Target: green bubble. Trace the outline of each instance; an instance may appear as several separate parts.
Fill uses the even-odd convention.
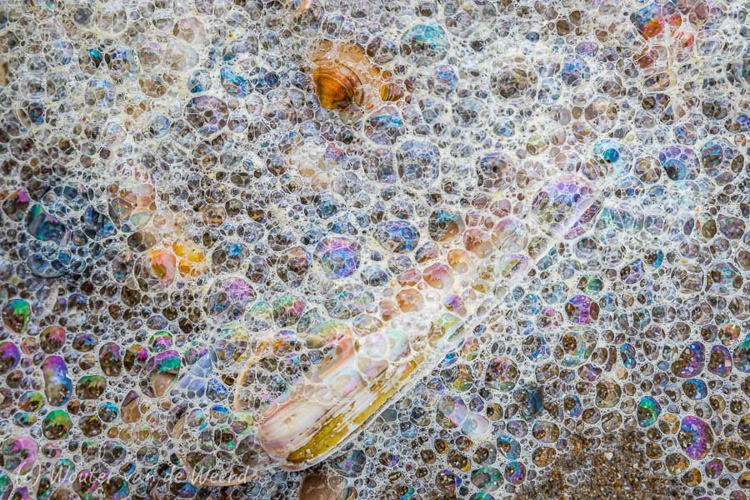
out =
[[[45,437],[52,440],[62,439],[65,438],[72,427],[72,422],[70,417],[66,411],[58,409],[50,412],[44,419],[42,425],[42,430]]]
[[[9,301],[3,309],[3,319],[5,326],[6,326],[15,332],[21,334],[26,332],[31,315],[31,308],[28,301],[18,298]]]

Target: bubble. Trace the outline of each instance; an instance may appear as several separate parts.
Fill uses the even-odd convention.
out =
[[[444,30],[441,26],[433,24],[417,24],[404,33],[402,37],[402,53],[415,57],[419,60],[428,59],[440,59],[444,57],[449,47],[446,34]]]
[[[684,348],[678,358],[672,363],[671,370],[677,376],[683,378],[690,378],[700,374],[704,367],[705,363],[705,350],[704,345],[700,342],[694,342]]]
[[[596,405],[600,408],[611,408],[615,407],[621,398],[622,390],[619,384],[612,380],[605,380],[597,383],[596,388]]]
[[[368,138],[375,143],[382,145],[387,145],[394,144],[397,140],[404,132],[404,124],[400,113],[397,107],[392,105],[387,105],[379,108],[372,112],[365,123],[365,133]]]
[[[586,361],[593,351],[597,343],[595,330],[585,327],[576,327],[567,331],[561,336],[558,344],[554,351],[555,355],[561,362],[564,366],[573,367],[577,366]]]
[[[682,384],[683,389],[683,393],[688,397],[693,400],[700,400],[705,398],[708,394],[708,390],[707,386],[703,380],[697,379],[688,379]]]
[[[599,307],[597,303],[591,300],[588,296],[582,295],[577,295],[566,301],[565,310],[569,318],[574,324],[583,325],[589,324],[598,318],[599,311]]]
[[[517,461],[512,461],[505,466],[504,475],[504,480],[511,484],[516,485],[520,484],[524,482],[526,478],[526,469],[525,465],[521,462]]]
[[[709,372],[722,377],[726,377],[731,373],[732,367],[732,357],[729,349],[723,346],[716,345],[712,347],[707,368]]]
[[[561,78],[566,85],[573,86],[579,85],[583,82],[589,80],[590,76],[590,69],[586,63],[582,59],[575,57],[565,60],[562,65]]]
[[[191,99],[186,107],[186,119],[189,124],[196,128],[199,133],[203,135],[210,135],[219,131],[225,127],[228,119],[228,109],[226,103],[218,98],[210,96],[198,96]]]
[[[675,4],[671,2],[652,2],[630,15],[630,20],[642,36],[647,39],[656,37],[663,33],[665,29],[678,27],[682,24],[682,19],[678,10]]]
[[[439,150],[436,146],[428,142],[422,141],[406,141],[399,149],[397,153],[398,169],[398,174],[401,179],[406,185],[417,188],[422,188],[439,177],[439,161],[440,157]]]
[[[661,150],[658,157],[661,165],[664,169],[671,180],[676,181],[682,181],[688,179],[693,179],[697,176],[698,166],[698,160],[695,154],[691,149],[680,146],[670,146]]]
[[[585,213],[592,201],[592,192],[590,188],[571,178],[562,178],[539,191],[533,201],[532,211],[538,223],[554,232],[566,232],[572,228]]]
[[[38,445],[35,440],[27,437],[16,436],[7,438],[2,444],[1,452],[3,457],[4,468],[14,474],[21,475],[31,472],[39,454]]]
[[[114,104],[115,96],[115,91],[113,85],[109,81],[97,78],[91,78],[88,82],[85,94],[85,101],[87,105],[102,108],[109,108]]]
[[[438,242],[448,241],[463,232],[464,227],[463,220],[456,214],[446,211],[434,211],[430,216],[428,230],[431,238]]]
[[[630,343],[625,343],[620,346],[620,352],[623,365],[630,370],[636,366],[635,349]]]
[[[405,253],[410,252],[416,248],[418,244],[420,235],[418,230],[414,226],[408,222],[395,220],[396,221],[389,221],[383,224],[378,228],[377,235],[378,241],[389,251],[396,253]]]
[[[684,452],[693,460],[702,460],[710,451],[713,446],[713,433],[709,425],[698,417],[692,416],[687,416],[682,419],[678,436],[679,443]]]
[[[64,439],[68,434],[72,427],[72,421],[68,413],[63,410],[57,409],[49,412],[45,417],[42,423],[42,432],[47,439],[56,440]]]
[[[103,393],[106,387],[106,378],[100,375],[86,375],[78,379],[76,387],[76,395],[82,399],[98,399]]]
[[[246,97],[250,90],[250,82],[246,79],[237,74],[229,67],[222,67],[220,73],[221,83],[228,95],[235,97]],[[215,106],[217,104],[211,103]]]
[[[71,396],[73,388],[72,380],[68,377],[67,370],[67,366],[64,360],[61,356],[53,355],[55,356],[48,356],[43,362],[41,366],[45,384],[44,392],[50,405],[57,406],[61,406],[65,404]]]
[[[501,391],[509,391],[514,388],[519,377],[519,370],[515,363],[507,357],[503,356],[495,358],[489,363],[485,377],[485,382],[488,387]]]
[[[750,373],[750,335],[748,335],[741,344],[736,347],[733,352],[733,359],[735,367],[743,373]]]
[[[359,266],[360,262],[359,251],[359,245],[354,241],[345,238],[333,237],[322,239],[315,249],[315,256],[327,277],[333,279],[344,278],[353,274]]]
[[[653,425],[657,420],[661,412],[661,407],[655,399],[650,396],[643,396],[638,404],[637,415],[638,424],[642,427],[647,427]]]

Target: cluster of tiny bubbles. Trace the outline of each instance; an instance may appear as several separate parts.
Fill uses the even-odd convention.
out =
[[[303,498],[307,479],[319,476],[335,498],[589,498],[611,496],[747,499],[750,488],[750,158],[750,11],[747,2],[724,0],[390,0],[212,0],[46,1],[0,3],[0,170],[0,498]],[[299,387],[314,387],[309,398],[337,398],[370,376],[365,368],[322,396],[320,380],[347,349],[357,349],[372,371],[420,350],[420,333],[387,326],[439,322],[439,309],[463,318],[460,340],[408,386],[356,427],[348,440],[305,471],[284,470],[256,433],[277,403],[293,401]],[[518,279],[498,269],[509,262],[523,271]],[[498,246],[509,250],[508,260],[491,259]]]

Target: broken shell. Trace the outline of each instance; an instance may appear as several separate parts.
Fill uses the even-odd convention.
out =
[[[260,342],[239,378],[233,406],[238,411],[253,407],[243,398],[247,396],[258,401],[257,394],[262,392],[266,407],[255,414],[255,443],[264,455],[263,462],[284,470],[293,471],[305,469],[340,451],[343,446],[386,408],[432,370],[448,352],[461,342],[468,320],[478,322],[490,312],[502,293],[496,288],[491,292],[479,286],[488,272],[502,278],[503,290],[509,290],[526,272],[532,262],[544,257],[550,248],[569,234],[569,230],[586,219],[585,215],[595,200],[593,189],[574,177],[561,177],[548,183],[539,190],[531,213],[525,215],[533,224],[513,219],[499,226],[489,250],[481,255],[462,254],[466,260],[466,279],[430,279],[437,287],[430,287],[429,298],[417,308],[406,307],[387,324],[376,322],[371,329],[362,330],[340,321],[324,322],[300,340],[322,354],[310,369],[300,369],[301,375],[288,379],[288,387],[274,399],[263,386],[253,386],[257,381],[256,366],[264,364],[264,357],[273,356],[274,351],[267,348],[283,340],[272,334]],[[543,248],[533,259],[524,254],[525,229],[537,228],[538,234],[529,236],[543,241]],[[460,300],[468,317],[461,317],[451,312],[456,300]],[[451,267],[447,261],[438,269],[447,275]],[[401,294],[416,292],[414,288],[401,288]]]

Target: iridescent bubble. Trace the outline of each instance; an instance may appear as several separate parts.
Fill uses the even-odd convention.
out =
[[[97,413],[100,419],[104,422],[109,423],[114,421],[119,415],[119,411],[116,405],[112,402],[104,402],[99,405]]]
[[[682,383],[682,390],[685,395],[689,398],[693,400],[700,400],[705,398],[708,394],[708,389],[706,384],[703,380],[697,379],[689,379]]]
[[[713,446],[714,441],[712,429],[708,424],[699,418],[694,416],[687,416],[682,419],[680,429],[678,436],[678,441],[682,449],[691,459],[698,460],[702,460],[709,452]]]
[[[113,50],[105,55],[105,61],[109,68],[110,75],[115,82],[122,83],[123,80],[133,78],[141,70],[138,66],[138,62],[133,51],[129,48],[125,47],[120,47]]]
[[[40,409],[44,406],[44,396],[40,392],[36,391],[27,391],[18,399],[18,407],[20,410],[32,412],[38,411]]]
[[[471,476],[471,481],[473,485],[484,492],[497,490],[503,481],[502,473],[497,469],[493,467],[482,467],[472,471]]]
[[[303,312],[305,307],[305,302],[300,298],[289,294],[285,294],[273,301],[273,314],[275,322],[278,326],[285,327],[296,324]]]
[[[610,167],[611,175],[620,176],[624,175],[629,169],[632,162],[632,157],[627,151],[624,145],[610,139],[603,139],[596,142],[593,150],[595,158],[602,164]]]
[[[590,69],[586,63],[581,58],[575,57],[571,57],[562,63],[561,78],[564,84],[571,86],[575,86],[579,85],[583,82],[589,80],[590,76]]]
[[[716,345],[712,347],[707,368],[709,372],[722,377],[726,377],[731,373],[732,367],[732,356],[728,348],[720,345]]]
[[[544,228],[554,232],[561,232],[563,235],[573,228],[583,217],[593,202],[593,192],[590,187],[586,186],[576,179],[571,177],[563,177],[541,189],[535,197],[532,204],[532,210],[538,223]]]
[[[733,354],[733,359],[735,367],[743,373],[750,373],[750,334],[748,334],[742,343],[735,348]]]
[[[65,342],[65,329],[59,326],[49,326],[42,331],[40,335],[40,345],[43,351],[48,354],[55,352],[64,346]]]
[[[745,221],[740,218],[728,216],[723,214],[719,214],[718,219],[718,226],[719,232],[729,239],[732,240],[737,240],[743,237],[745,233],[746,227]]]
[[[235,97],[246,97],[250,90],[250,82],[246,79],[237,74],[230,68],[225,66],[221,68],[220,75],[221,82],[228,95]]]
[[[0,451],[3,461],[3,467],[10,472],[14,474],[21,475],[29,473],[34,465],[38,456],[38,446],[35,440],[28,437],[17,436],[7,438],[3,443]]]
[[[624,266],[620,269],[620,279],[627,284],[635,284],[639,282],[643,277],[645,273],[642,259],[637,259]]]
[[[439,94],[448,94],[455,90],[458,81],[458,77],[454,68],[446,65],[440,65],[435,68],[434,85],[433,91]]]
[[[173,343],[173,337],[170,332],[165,330],[161,330],[153,333],[150,337],[148,342],[149,346],[152,351],[157,353],[162,352],[172,347]]]
[[[144,395],[151,397],[160,397],[167,391],[179,374],[181,365],[181,361],[178,351],[170,350],[158,354],[154,356],[149,360],[144,368],[140,385]]]
[[[42,432],[47,439],[54,440],[64,439],[68,434],[72,427],[72,421],[69,415],[66,411],[60,409],[49,411],[42,423]]]
[[[19,222],[23,220],[25,216],[25,213],[29,206],[31,201],[27,191],[23,188],[19,188],[8,195],[3,202],[2,208],[6,215],[12,220]]]
[[[599,307],[597,303],[585,295],[577,295],[568,300],[565,306],[565,310],[568,317],[573,323],[580,325],[586,325],[597,319],[599,314]]]
[[[541,413],[543,409],[543,393],[541,388],[537,386],[526,386],[516,390],[513,394],[513,397],[520,407],[522,417],[526,420],[532,419]]]
[[[228,108],[225,102],[218,98],[211,96],[198,96],[191,99],[186,108],[186,120],[200,133],[204,135],[210,135],[215,133],[222,129],[226,125],[228,118]]]
[[[514,388],[519,377],[519,371],[514,361],[504,355],[493,359],[488,365],[485,377],[485,382],[488,387],[501,391],[509,391]]]
[[[689,378],[694,377],[700,373],[703,369],[705,364],[705,350],[704,345],[700,342],[694,342],[685,347],[677,360],[674,361],[671,366],[672,373],[681,378]]]
[[[115,92],[113,85],[108,81],[97,78],[92,78],[87,85],[85,93],[85,101],[87,105],[102,108],[109,108],[114,104]]]
[[[328,237],[320,241],[315,249],[315,256],[327,277],[333,279],[343,278],[352,275],[358,267],[360,262],[359,253],[359,245],[354,241],[345,238],[335,237]]]
[[[27,300],[16,298],[8,301],[2,311],[3,321],[4,325],[14,332],[21,334],[25,333],[31,317],[31,307]]]
[[[447,241],[456,237],[464,231],[464,223],[461,217],[451,212],[442,210],[431,212],[428,225],[428,231],[432,239],[438,242],[442,242]]]
[[[706,285],[712,293],[723,295],[729,295],[734,293],[741,288],[744,280],[743,274],[732,264],[728,262],[717,262],[710,268]]]
[[[255,331],[261,331],[267,329],[273,325],[273,310],[271,304],[266,301],[257,301],[252,304],[245,317],[251,318],[250,327]]]
[[[744,158],[736,149],[723,139],[707,141],[701,149],[701,161],[704,172],[719,183],[724,184],[732,181],[736,176],[738,172],[744,165]]]
[[[576,327],[567,331],[562,335],[554,352],[556,357],[560,360],[563,365],[569,367],[574,367],[579,365],[586,361],[593,351],[597,343],[597,336],[595,331],[586,327]]]
[[[635,348],[629,343],[625,343],[620,346],[620,352],[623,365],[630,370],[636,366],[635,352]]]
[[[647,427],[655,423],[661,412],[661,406],[657,403],[655,399],[650,396],[643,396],[638,404],[637,413],[637,418],[638,422],[641,427]]]
[[[416,227],[405,221],[396,220],[386,222],[378,227],[377,234],[378,241],[388,250],[395,253],[406,253],[410,252],[416,248],[418,244],[420,235]]]
[[[511,460],[515,460],[519,458],[521,453],[521,447],[517,440],[515,440],[512,436],[508,435],[500,435],[496,440],[496,444],[498,449],[506,459]]]
[[[21,351],[19,350],[17,345],[12,342],[4,341],[6,342],[0,342],[0,374],[5,374],[16,367],[21,359]]]
[[[212,287],[206,306],[208,313],[212,316],[224,316],[231,321],[238,319],[243,315],[247,307],[256,297],[255,291],[247,280],[239,277],[231,277],[229,278],[217,280]]]
[[[698,160],[692,149],[681,146],[670,146],[661,150],[659,154],[659,162],[665,170],[669,178],[675,181],[680,181],[688,179],[693,179],[697,176],[698,166]]]
[[[194,72],[189,78],[187,82],[188,90],[192,93],[200,93],[209,90],[211,87],[211,79],[210,74],[206,71],[199,69]]]
[[[391,105],[387,105],[379,108],[372,112],[368,117],[365,123],[364,133],[369,139],[378,144],[385,145],[394,144],[397,140],[404,132],[404,124],[398,107]]]
[[[103,482],[102,489],[107,499],[118,500],[126,498],[129,496],[129,484],[127,480],[123,478],[114,476],[116,477],[110,477]]]
[[[511,484],[516,485],[523,483],[526,477],[526,467],[522,462],[514,461],[507,464],[505,468],[504,475],[505,480]]]
[[[62,406],[67,402],[72,393],[73,387],[72,381],[67,375],[67,366],[63,358],[55,355],[47,357],[41,365],[43,377],[45,382],[45,394],[49,403],[54,406]]]
[[[706,463],[705,468],[706,476],[711,479],[718,479],[723,471],[723,464],[721,460],[717,458],[710,461]]]
[[[438,178],[440,172],[439,167],[440,153],[438,148],[433,144],[423,141],[406,141],[399,149],[397,153],[398,169],[399,176],[406,185],[417,188],[424,188]]]
[[[106,378],[100,375],[84,375],[78,379],[76,386],[76,395],[82,399],[98,399],[102,394],[106,388]]]
[[[402,38],[402,53],[417,60],[417,61],[425,61],[443,58],[447,52],[449,46],[444,29],[441,26],[433,24],[418,24],[407,31]]]
[[[568,416],[573,417],[577,417],[581,415],[583,408],[580,399],[577,395],[568,395],[563,398],[563,409]]]
[[[60,244],[67,242],[70,236],[68,229],[57,217],[47,214],[43,209],[41,205],[37,204],[31,208],[27,217],[27,231],[35,238],[40,241],[48,241]]]

